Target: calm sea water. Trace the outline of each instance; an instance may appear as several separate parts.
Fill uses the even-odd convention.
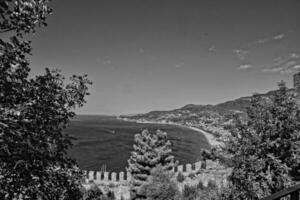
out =
[[[209,145],[204,135],[195,131],[177,126],[171,125],[149,124],[141,124],[119,120],[114,117],[106,116],[93,116],[81,115],[83,116],[78,116],[72,121],[70,127],[65,131],[70,135],[78,139],[74,143],[73,149],[69,150],[69,155],[77,160],[77,162],[82,169],[89,170],[100,170],[101,166],[106,165],[107,171],[124,171],[127,165],[127,161],[133,148],[135,134],[146,128],[151,132],[159,129],[167,132],[172,145],[173,154],[178,161],[183,164],[195,162],[199,159],[200,149],[203,148],[209,148]]]

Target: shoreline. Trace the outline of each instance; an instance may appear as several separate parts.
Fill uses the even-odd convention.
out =
[[[181,124],[170,122],[166,122],[148,121],[134,120],[128,119],[117,117],[117,119],[125,121],[138,123],[141,124],[156,124],[173,125],[178,126],[183,128],[187,128],[203,134],[207,140],[210,146],[218,146],[222,144],[218,141],[216,139],[213,135],[201,129],[194,127],[190,126],[186,126]]]

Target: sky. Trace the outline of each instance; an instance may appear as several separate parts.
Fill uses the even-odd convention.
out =
[[[278,81],[283,80],[287,82],[288,87],[292,87],[292,74],[300,69],[300,0],[164,0],[89,0],[85,1],[63,0],[54,0],[51,4],[54,13],[48,18],[48,27],[39,30],[32,38],[34,56],[30,57],[33,75],[42,73],[45,67],[58,68],[68,77],[74,74],[88,74],[89,78],[93,83],[85,106],[75,111],[79,114],[102,114],[113,115],[139,113],[147,112],[153,110],[166,110],[178,108],[188,104],[215,104],[240,97],[276,89]]]

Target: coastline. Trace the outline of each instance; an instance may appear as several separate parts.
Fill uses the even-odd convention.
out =
[[[138,123],[141,124],[158,124],[173,125],[178,126],[183,128],[187,128],[203,134],[206,138],[210,146],[218,146],[222,144],[215,138],[215,136],[201,129],[191,126],[186,126],[181,124],[170,122],[162,122],[154,121],[138,120],[134,120],[118,117],[117,118],[117,119],[125,121]]]

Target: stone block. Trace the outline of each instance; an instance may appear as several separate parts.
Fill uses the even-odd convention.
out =
[[[124,181],[124,172],[120,172],[119,175],[119,179],[120,183],[122,181]]]
[[[104,172],[104,181],[109,181],[109,172]]]
[[[183,172],[183,165],[178,165],[177,168],[177,172]]]
[[[88,176],[89,181],[90,180],[94,180],[94,171],[89,171]]]
[[[129,172],[126,173],[127,177],[127,181],[131,181],[131,173]]]
[[[186,164],[186,172],[192,172],[192,165],[190,164]]]
[[[111,181],[116,182],[117,180],[117,174],[114,172],[112,172],[111,175]]]
[[[201,161],[197,162],[195,164],[195,171],[197,171],[201,169],[202,163]]]
[[[96,174],[96,181],[99,181],[97,182],[101,181],[101,172],[97,171]]]

